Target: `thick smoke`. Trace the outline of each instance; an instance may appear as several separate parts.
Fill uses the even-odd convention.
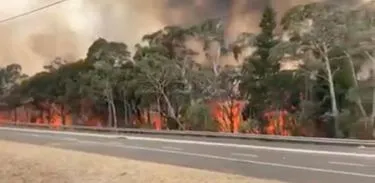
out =
[[[227,40],[233,40],[240,32],[258,32],[258,23],[262,9],[268,2],[273,5],[279,15],[292,6],[298,4],[311,2],[315,0],[189,0],[71,0],[64,3],[31,15],[12,21],[0,24],[0,66],[15,62],[20,64],[29,75],[41,70],[44,65],[52,60],[57,56],[63,57],[69,61],[73,61],[83,56],[91,42],[100,36],[113,41],[122,41],[128,44],[131,48],[140,40],[143,35],[157,30],[167,25],[188,25],[202,21],[206,18],[223,17],[227,20]],[[17,0],[0,2],[0,20],[47,4],[54,0]]]

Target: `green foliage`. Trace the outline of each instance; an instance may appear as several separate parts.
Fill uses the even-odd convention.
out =
[[[23,74],[22,73],[22,68],[20,65],[16,64],[11,64],[9,65],[8,65],[4,68],[0,68],[0,96],[2,97],[9,94],[15,86],[19,84],[23,79],[27,78],[27,76]]]
[[[252,119],[250,118],[245,121],[241,122],[239,129],[239,132],[244,133],[260,133],[257,131],[261,128],[260,127],[261,122],[260,122],[255,119]]]
[[[107,62],[112,65],[119,64],[123,64],[129,61],[130,55],[130,53],[126,44],[117,42],[108,42],[104,39],[103,38],[99,38],[92,44],[88,50],[86,58],[86,61],[90,63],[94,63],[98,61],[103,61]]]
[[[294,79],[294,74],[287,72],[280,72],[280,59],[273,59],[271,55],[274,47],[278,44],[278,40],[275,39],[274,31],[276,27],[276,15],[272,7],[265,7],[260,25],[261,31],[256,38],[255,45],[257,49],[254,54],[247,59],[243,68],[244,72],[241,85],[241,89],[242,93],[246,94],[252,109],[252,118],[263,121],[262,115],[266,109],[271,107],[282,108],[287,98],[286,92],[292,88],[289,87],[295,87]],[[262,122],[261,128],[263,129],[266,123]]]
[[[212,118],[212,115],[210,109],[206,104],[200,103],[195,103],[191,105],[190,105],[188,109],[186,111],[183,117],[184,120],[189,129],[193,130],[204,131],[204,130],[211,131],[218,131],[219,127],[219,123]]]

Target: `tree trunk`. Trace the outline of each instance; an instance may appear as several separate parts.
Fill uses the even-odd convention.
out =
[[[44,123],[43,124],[45,123],[44,118],[44,110],[42,109],[40,109],[39,117],[40,119],[40,123]]]
[[[375,87],[374,89],[375,85],[375,78],[373,78],[373,89],[374,87],[373,91],[372,110],[370,121],[370,126],[373,127],[374,127],[375,115]],[[366,123],[366,128],[368,128],[368,126]]]
[[[349,63],[352,75],[355,88],[359,88],[359,85],[357,80],[356,73],[354,66],[353,60],[352,60],[350,55],[347,53],[345,53],[348,58]],[[358,96],[356,100],[356,104],[359,108],[363,117],[367,118],[368,117],[366,112],[364,108],[362,100],[360,96]],[[367,125],[367,119],[366,122],[365,126],[367,127],[368,123]]]
[[[168,109],[168,115],[176,121],[179,126],[179,129],[183,130],[185,129],[183,125],[176,115],[175,111],[170,101],[169,100],[169,99],[163,91],[162,94],[163,97],[166,102]]]
[[[23,106],[24,110],[26,114],[26,122],[29,123],[31,122],[29,109],[25,106]]]
[[[48,124],[51,124],[52,122],[52,110],[51,105],[48,109]]]
[[[374,139],[375,135],[375,104],[375,59],[370,53],[366,52],[366,54],[372,62],[372,76],[371,76],[373,91],[373,96],[372,107],[372,111],[370,119],[370,127],[372,127],[372,136]],[[366,125],[366,129],[368,127],[367,123]]]
[[[162,115],[161,106],[160,98],[158,95],[157,100],[157,110],[159,111],[157,111],[160,117],[164,116]],[[166,125],[167,129],[169,129],[168,125]],[[160,119],[162,120],[162,118]],[[160,121],[162,122],[164,121]]]
[[[106,82],[106,87],[104,91],[105,97],[106,97],[108,112],[108,122],[107,126],[110,127],[114,127],[114,123],[115,117],[113,115],[113,111],[114,113],[113,108],[114,110],[113,106],[113,103],[112,88],[108,79]]]
[[[60,116],[61,114],[62,121],[62,125],[66,125],[65,122],[66,122],[65,113],[65,106],[63,103],[61,106]]]
[[[335,93],[334,83],[329,58],[326,56],[324,56],[326,70],[328,75],[329,90],[331,99],[331,104],[332,114],[334,118],[334,133],[335,137],[338,137],[340,131],[339,127],[339,123],[338,119],[339,115]]]
[[[128,126],[128,108],[126,100],[126,98],[123,99],[123,103],[124,107],[123,105],[124,109],[124,122],[125,126]]]
[[[151,127],[153,122],[151,118],[150,107],[147,107],[147,111],[146,109],[147,113],[146,111],[147,121],[147,125],[151,125]]]
[[[371,131],[373,131],[372,136],[375,137],[375,124],[374,120],[375,116],[375,59],[371,59],[372,61],[372,79],[371,77],[372,81],[373,94],[372,107],[372,111],[370,121],[370,126],[371,126],[373,130]],[[367,126],[366,127],[367,129]]]
[[[217,51],[217,54],[213,61],[213,70],[215,74],[215,76],[218,76],[219,74],[219,64],[218,64],[221,54],[221,48],[219,47]]]
[[[16,124],[18,121],[18,117],[17,106],[14,110],[14,117]]]
[[[128,112],[128,105],[127,96],[125,90],[123,90],[123,105],[124,109],[123,110],[124,114],[123,118],[124,116],[124,126],[127,127],[129,126],[128,121],[129,121]]]
[[[308,76],[304,76],[304,93],[303,100],[308,100],[309,98],[309,80]]]
[[[113,118],[114,128],[117,128],[118,126],[117,118],[117,114],[116,107],[113,100],[111,100],[110,104],[111,106]]]
[[[108,117],[107,120],[108,120],[107,123],[107,127],[112,127],[112,110],[110,102],[107,102]]]

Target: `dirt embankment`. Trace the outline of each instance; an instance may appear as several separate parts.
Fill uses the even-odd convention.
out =
[[[192,169],[131,160],[100,155],[71,151],[48,147],[17,143],[4,141],[0,141],[0,165],[0,182],[3,183],[183,183],[263,183],[280,183],[282,182],[255,179],[239,176]]]

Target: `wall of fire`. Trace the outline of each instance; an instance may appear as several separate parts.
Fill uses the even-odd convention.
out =
[[[0,110],[0,122],[29,122],[39,124],[49,124],[57,127],[61,125],[65,122],[65,125],[69,125],[100,126],[106,126],[107,119],[94,113],[86,106],[82,106],[81,112],[80,116],[70,115],[60,106],[53,104],[52,105],[42,104],[36,109],[32,104],[27,104],[12,110]],[[219,132],[230,132],[232,131],[236,133],[240,131],[241,124],[246,122],[242,120],[242,111],[245,105],[245,101],[222,101],[209,102],[209,104],[213,118],[219,123]],[[266,134],[291,135],[290,125],[294,125],[293,119],[288,118],[288,111],[273,111],[265,113],[265,116],[268,121],[268,125],[265,130]],[[144,123],[144,121],[149,121],[152,123],[147,126],[159,130],[163,129],[163,124],[165,120],[156,112],[147,113],[149,114],[144,113],[141,118],[150,118],[150,120],[140,119],[136,117],[131,117],[131,123],[135,124],[138,123]],[[257,133],[256,131],[252,131],[253,133]]]

